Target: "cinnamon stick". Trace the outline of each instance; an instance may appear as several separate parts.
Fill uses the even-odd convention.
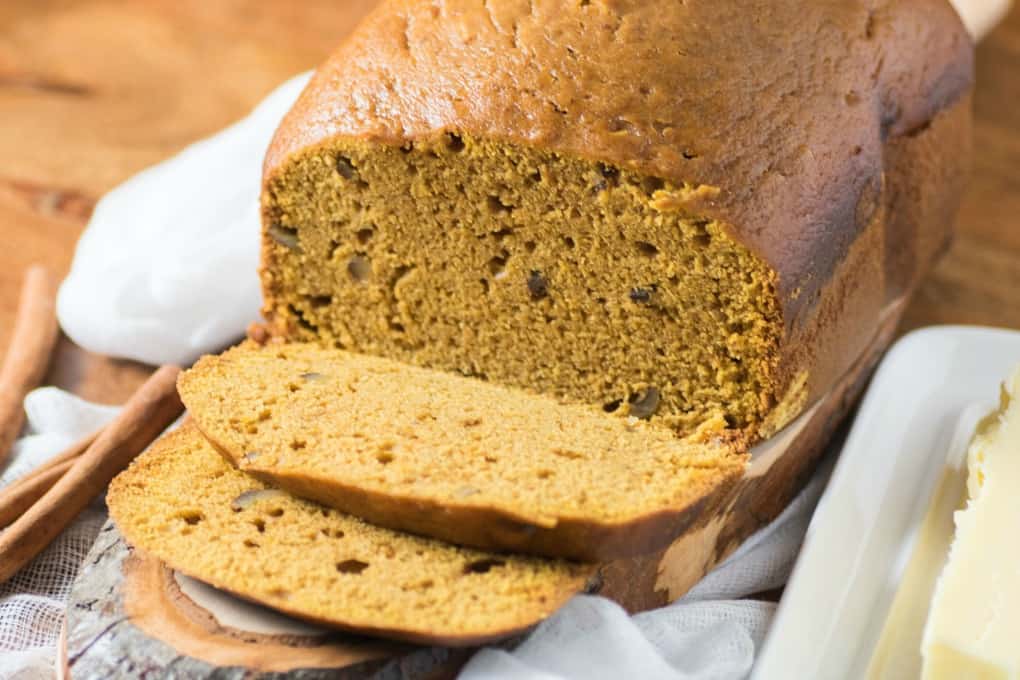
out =
[[[58,327],[56,317],[56,295],[55,284],[46,270],[40,266],[33,266],[28,269],[25,275],[15,323],[9,346],[0,373],[0,467],[6,462],[12,445],[23,427],[25,416],[22,404],[27,393],[41,382],[45,375],[58,335]]]
[[[23,514],[0,535],[0,583],[5,582],[47,546],[95,498],[104,491],[111,480],[122,470],[184,411],[176,389],[176,379],[180,371],[177,367],[164,366],[151,376],[131,398],[117,417],[73,464],[67,472],[28,511]]]
[[[49,490],[71,466],[76,459],[83,454],[99,435],[100,430],[86,436],[73,444],[60,454],[52,458],[34,470],[0,490],[0,528],[5,527],[14,521]]]
[[[4,491],[0,496],[0,528],[6,527],[16,520],[33,506],[67,471],[74,464],[75,460],[68,460],[29,476]]]

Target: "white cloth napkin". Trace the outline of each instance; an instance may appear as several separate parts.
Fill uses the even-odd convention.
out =
[[[311,75],[305,72],[277,88],[244,119],[209,138],[196,143],[175,156],[136,175],[103,197],[97,204],[58,296],[58,316],[63,330],[76,343],[94,352],[155,364],[168,363],[188,365],[204,353],[221,349],[243,335],[248,324],[259,316],[260,292],[257,270],[259,247],[259,197],[263,157],[276,127]]]
[[[740,599],[784,585],[795,559],[809,520],[832,466],[828,463],[775,522],[749,539],[732,557],[701,581],[689,594],[669,607],[631,617],[613,602],[594,596],[577,597],[512,652],[490,649],[477,653],[461,674],[464,679],[489,678],[579,680],[615,679],[627,676],[649,680],[739,679],[747,676],[775,609],[774,603]],[[107,515],[101,503],[95,503],[56,542],[0,590],[0,680],[50,680],[55,677],[54,664],[57,640],[72,582]],[[17,442],[11,462],[0,477],[2,487],[112,419],[118,408],[92,404],[53,387],[33,391],[25,401],[29,434]]]

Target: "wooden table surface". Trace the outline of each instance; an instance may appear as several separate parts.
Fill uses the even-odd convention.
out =
[[[78,236],[97,198],[122,180],[237,119],[284,79],[319,63],[376,0],[6,0],[0,4],[0,230],[6,247],[0,248],[0,349],[7,346],[22,271],[31,263],[44,262],[61,274],[66,271]],[[1020,328],[1020,81],[1020,8],[1014,8],[1008,18],[978,49],[974,178],[960,215],[955,246],[928,279],[907,314],[902,330],[937,323],[981,324]],[[146,366],[89,355],[64,340],[48,380],[93,400],[120,403],[150,370]]]

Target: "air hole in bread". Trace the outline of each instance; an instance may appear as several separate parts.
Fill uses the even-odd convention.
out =
[[[243,545],[248,548],[258,548],[261,546],[258,543],[249,539],[245,539],[243,542]]]
[[[284,510],[278,507],[268,510],[267,514],[271,517],[276,518],[282,517],[284,514]]]
[[[261,518],[257,518],[253,520],[252,519],[252,523],[255,527],[259,533],[264,533],[265,529],[265,521]]]
[[[306,441],[299,439],[295,439],[290,442],[290,448],[295,451],[303,450],[307,445]]]
[[[513,229],[507,228],[503,228],[491,233],[491,236],[498,242],[503,241],[507,237],[513,234]]]
[[[336,563],[336,568],[338,572],[346,574],[359,574],[369,567],[368,563],[355,559],[351,559]]]
[[[320,533],[324,536],[328,538],[332,538],[337,539],[343,538],[346,534],[341,530],[337,529],[328,527],[320,528]]]
[[[650,243],[642,241],[637,241],[635,245],[639,254],[651,258],[658,256],[659,252],[658,248],[654,245]]]
[[[665,186],[665,182],[663,179],[655,177],[646,177],[642,179],[642,189],[650,196],[657,191],[662,190]]]
[[[497,280],[504,277],[506,274],[505,268],[509,255],[505,250],[501,255],[492,257],[488,264],[489,271]]]
[[[486,574],[494,568],[505,566],[506,561],[490,558],[477,560],[467,563],[464,568],[464,574]]]
[[[505,204],[498,196],[490,195],[487,199],[486,205],[487,209],[490,214],[507,214],[513,211],[513,206]]]
[[[446,136],[446,145],[449,150],[455,153],[462,151],[465,147],[465,143],[460,135],[449,133]]]
[[[569,249],[575,249],[576,244],[573,238],[569,236],[563,238],[564,245]]]
[[[303,312],[293,305],[288,305],[288,310],[294,317],[298,326],[303,329],[312,333],[318,333],[318,327],[306,319]]]
[[[614,187],[618,186],[619,182],[620,171],[616,168],[599,162],[598,166],[599,172],[606,181],[609,186]]]
[[[552,470],[546,469],[540,469],[537,473],[537,477],[544,480],[552,477],[554,473]]]
[[[196,510],[184,510],[178,513],[177,517],[182,520],[187,524],[191,526],[197,525],[205,518],[203,512]]]
[[[559,447],[550,449],[551,453],[559,457],[574,460],[584,459],[585,457],[582,453],[568,449],[558,448]]]
[[[326,295],[317,295],[308,297],[309,305],[313,308],[321,308],[326,307],[332,304],[333,300],[332,296]]]
[[[356,231],[356,237],[360,245],[364,245],[373,237],[375,232],[373,228],[364,228]]]
[[[394,461],[394,456],[391,452],[387,451],[383,451],[376,454],[376,460],[381,464],[386,465]]]

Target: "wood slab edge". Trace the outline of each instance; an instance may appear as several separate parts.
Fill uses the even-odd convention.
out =
[[[175,677],[245,680],[285,673],[294,680],[360,679],[433,680],[454,676],[472,651],[399,645],[346,635],[299,639],[292,636],[267,636],[222,628],[211,615],[183,596],[171,572],[158,561],[131,550],[110,521],[103,528],[74,585],[68,607],[66,644],[60,655],[67,659],[68,676],[133,678],[165,675],[172,670]]]

